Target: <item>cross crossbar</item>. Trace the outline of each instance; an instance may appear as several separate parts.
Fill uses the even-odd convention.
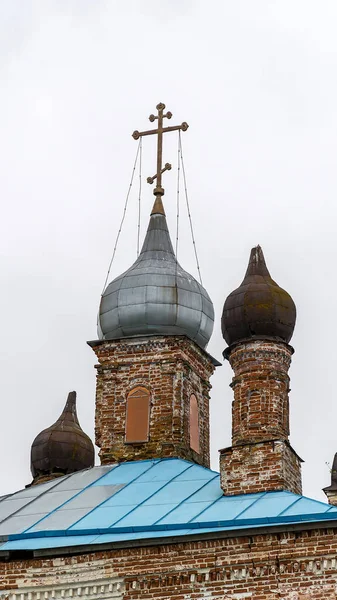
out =
[[[180,130],[185,132],[188,128],[188,124],[184,122],[180,125],[167,127],[163,127],[163,122],[164,118],[171,119],[172,117],[172,113],[168,112],[164,115],[165,104],[159,103],[156,107],[159,114],[155,115],[151,114],[149,118],[150,122],[158,121],[158,128],[141,132],[137,131],[137,130],[133,132],[132,136],[136,141],[141,137],[151,135],[157,135],[157,170],[155,175],[147,178],[147,182],[151,184],[156,180],[156,186],[154,190],[154,195],[159,196],[164,195],[164,190],[162,186],[162,174],[166,171],[172,168],[170,163],[165,163],[164,168],[162,165],[163,141],[163,134],[169,132]]]

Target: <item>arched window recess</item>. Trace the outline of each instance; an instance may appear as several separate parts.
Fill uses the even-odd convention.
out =
[[[198,402],[196,397],[193,393],[190,397],[190,412],[189,410],[190,416],[190,448],[196,452],[200,454],[200,434],[199,415],[199,411]]]
[[[148,389],[141,386],[137,386],[128,393],[126,405],[126,418],[125,439],[126,443],[143,443],[149,441],[149,429],[150,407],[150,393]]]

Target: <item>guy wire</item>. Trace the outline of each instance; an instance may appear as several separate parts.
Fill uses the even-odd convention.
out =
[[[196,262],[199,278],[201,285],[203,285],[201,275],[198,257],[194,233],[190,208],[187,189],[185,169],[184,164],[182,146],[181,137],[179,131],[179,144],[180,148],[181,162],[185,192],[185,196],[188,214],[190,225],[191,234]]]
[[[104,291],[105,291],[108,280],[110,273],[111,267],[113,263],[115,256],[118,243],[121,232],[125,218],[130,194],[133,183],[135,171],[140,150],[141,146],[141,137],[140,139],[137,150],[132,172],[131,179],[125,201],[122,217],[116,239],[111,260],[110,261],[108,270],[101,295],[103,295]]]
[[[139,148],[139,184],[138,205],[138,222],[137,243],[137,259],[139,255],[140,243],[140,233],[141,211],[141,203],[142,181],[142,137],[140,137]]]

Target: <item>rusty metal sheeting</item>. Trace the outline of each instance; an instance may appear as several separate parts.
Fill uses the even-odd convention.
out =
[[[31,452],[31,471],[35,482],[35,480],[51,475],[55,476],[71,473],[94,466],[94,449],[93,444],[89,437],[84,433],[79,424],[76,409],[76,392],[70,392],[66,404],[62,413],[58,420],[51,426],[40,433],[35,439],[32,445]]]
[[[250,258],[246,274],[242,284],[226,298],[221,321],[223,337],[229,346],[240,341],[253,338],[260,339],[269,339],[289,343],[292,336],[296,320],[296,307],[290,295],[273,281],[267,268],[261,247],[257,246],[251,250]]]

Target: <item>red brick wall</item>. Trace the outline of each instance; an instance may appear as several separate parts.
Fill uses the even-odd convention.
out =
[[[280,490],[287,490],[297,494],[302,494],[301,477],[301,461],[290,445],[280,439],[279,441],[261,442],[254,444],[231,447],[220,451],[220,463],[221,485],[226,495],[232,495]]]
[[[289,383],[288,371],[291,361],[292,350],[290,346],[280,343],[258,340],[237,345],[230,353],[229,359],[234,375],[231,386],[234,392],[234,397],[232,417],[232,445],[274,439],[287,439],[289,435],[289,403],[288,399]]]
[[[289,429],[289,382],[288,371],[291,362],[292,348],[285,343],[262,340],[254,340],[236,345],[229,351],[229,361],[234,371],[234,375],[231,386],[234,392],[234,399],[232,407],[232,447],[220,451],[220,465],[222,489],[226,495],[278,490],[288,490],[300,494],[302,489],[301,478],[301,460],[288,443]]]
[[[63,586],[73,590],[71,595],[77,597],[79,583],[88,581],[92,583],[103,578],[121,577],[123,582],[121,596],[125,600],[159,599],[164,600],[210,600],[332,600],[337,598],[337,529],[329,528],[254,535],[213,540],[188,542],[149,547],[140,547],[64,557],[12,561],[0,563],[0,590],[6,599],[9,592],[19,588],[20,594],[44,586]],[[41,598],[63,597],[42,592]]]
[[[100,456],[102,464],[120,461],[168,457],[177,457],[193,460],[205,466],[209,466],[209,397],[210,387],[209,378],[215,369],[210,357],[193,342],[184,336],[155,336],[143,338],[133,338],[116,341],[106,341],[95,346],[94,350],[98,359],[97,374],[95,426],[96,444],[100,449]],[[125,443],[126,405],[127,394],[136,386],[143,386],[150,390],[150,408],[149,441],[142,443]],[[200,438],[200,454],[191,450],[189,436],[189,401],[192,393],[196,396],[199,408]]]

